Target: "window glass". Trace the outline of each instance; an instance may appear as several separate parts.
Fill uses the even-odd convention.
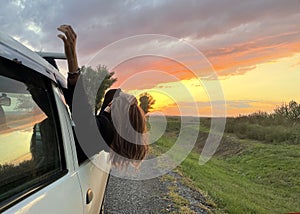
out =
[[[48,178],[62,169],[59,152],[58,139],[56,131],[56,126],[49,93],[42,77],[36,76],[29,81],[18,81],[4,76],[0,76],[0,204],[13,197],[28,191],[42,183]]]

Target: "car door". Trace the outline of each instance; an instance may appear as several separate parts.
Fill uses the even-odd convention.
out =
[[[75,168],[75,172],[78,177],[81,187],[82,192],[83,204],[84,213],[99,213],[104,196],[105,191],[110,167],[109,153],[104,151],[100,151],[91,157],[84,160],[80,162],[78,158],[78,154],[75,152],[79,150],[77,147],[81,145],[75,143],[75,133],[73,133],[72,124],[75,125],[72,121],[70,116],[68,116],[67,109],[59,98],[59,109],[64,116],[66,117],[65,120],[70,122],[66,122],[66,127],[70,136],[71,144],[76,146],[73,148]],[[57,90],[56,94],[62,97],[62,93]]]
[[[91,161],[87,161],[80,165],[77,170],[80,182],[82,188],[83,196],[85,199],[84,203],[84,207],[85,213],[99,213],[103,200],[107,182],[108,174],[102,167],[108,167],[105,169],[109,170],[108,157],[108,153],[102,151],[91,158],[99,163],[108,166],[101,166],[101,169]],[[89,198],[91,193],[93,198]]]
[[[68,122],[57,104],[60,102],[55,94],[56,86],[50,79],[19,63],[0,57],[0,104],[1,108],[0,141],[0,212],[8,213],[84,213],[82,193],[78,174],[75,169],[71,137],[68,128]]]

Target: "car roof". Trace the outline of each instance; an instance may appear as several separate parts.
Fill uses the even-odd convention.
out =
[[[52,80],[57,83],[61,86],[65,88],[66,88],[66,78],[55,68],[38,54],[29,49],[20,43],[4,33],[0,32],[0,57],[6,58],[6,59],[20,63],[25,66],[36,71]]]

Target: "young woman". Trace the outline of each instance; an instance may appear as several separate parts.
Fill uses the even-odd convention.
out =
[[[62,39],[64,43],[65,52],[68,62],[68,67],[69,71],[68,76],[68,88],[65,92],[66,100],[71,109],[79,109],[80,113],[75,122],[75,130],[78,129],[80,134],[84,131],[82,139],[86,139],[82,143],[80,139],[79,140],[81,144],[86,142],[90,143],[87,150],[83,149],[88,157],[93,154],[93,150],[99,150],[99,148],[105,148],[104,143],[106,143],[109,147],[112,163],[113,166],[124,167],[131,163],[136,166],[145,158],[148,152],[148,145],[145,138],[146,128],[146,123],[145,116],[142,109],[138,105],[137,99],[133,96],[125,93],[118,89],[112,89],[107,92],[99,115],[96,115],[96,120],[98,131],[101,135],[100,139],[95,139],[96,134],[93,132],[93,128],[88,128],[91,123],[91,119],[86,119],[91,117],[92,113],[88,108],[86,96],[79,77],[80,71],[78,64],[76,52],[76,42],[77,36],[71,26],[67,25],[62,25],[57,29],[62,32],[58,37]],[[77,106],[72,105],[74,90],[76,85],[80,98],[84,97],[83,101],[77,102]]]

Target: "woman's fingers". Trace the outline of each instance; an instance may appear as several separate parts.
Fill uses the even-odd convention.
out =
[[[68,41],[73,42],[77,41],[76,40],[77,35],[76,34],[70,25],[62,25],[58,28],[56,29],[58,30],[65,34],[66,37]]]
[[[58,31],[62,32],[62,34],[59,34],[58,37],[63,40],[64,44],[65,52],[67,59],[69,72],[73,72],[77,70],[78,69],[78,65],[76,53],[76,39],[77,35],[76,34],[70,25],[62,25],[57,28]]]
[[[64,35],[61,34],[57,35],[57,36],[65,42],[66,42],[66,37]]]
[[[76,50],[74,50],[76,46],[76,39],[77,35],[76,34],[72,28],[71,26],[67,25],[62,25],[56,29],[63,33],[64,34],[59,34],[58,37],[63,40],[65,46],[65,50],[66,54],[70,54]]]
[[[67,37],[66,30],[63,26],[61,26],[58,28],[56,29],[60,31],[65,34],[63,35],[64,34],[59,34],[58,37],[62,39],[65,45],[68,43]]]
[[[71,26],[69,25],[68,27],[70,32],[74,39],[75,38],[76,40],[77,36],[75,32]]]

